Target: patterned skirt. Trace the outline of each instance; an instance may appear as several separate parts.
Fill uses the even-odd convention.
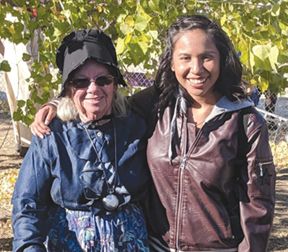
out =
[[[48,238],[46,244],[48,252],[62,252],[66,251],[73,252],[80,252],[84,251],[91,252],[126,252],[149,251],[148,242],[148,236],[143,213],[140,207],[134,204],[130,204],[122,208],[109,214],[99,216],[87,211],[78,211],[59,208],[53,218],[53,222],[52,227],[49,232]]]

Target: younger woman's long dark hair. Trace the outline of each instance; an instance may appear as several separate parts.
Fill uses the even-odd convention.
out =
[[[176,97],[179,93],[179,84],[174,73],[171,69],[172,57],[174,48],[175,36],[181,32],[183,32],[195,29],[201,29],[207,33],[213,40],[220,54],[220,75],[214,87],[217,91],[232,101],[239,99],[245,98],[246,96],[242,82],[242,67],[238,56],[231,41],[225,32],[221,28],[220,26],[206,17],[201,15],[193,15],[191,16],[185,16],[180,18],[173,24],[170,27],[167,34],[166,48],[161,58],[158,70],[156,74],[155,83],[156,88],[160,91],[159,102],[157,107],[161,115],[166,107],[175,103]],[[184,90],[184,95],[187,94]]]

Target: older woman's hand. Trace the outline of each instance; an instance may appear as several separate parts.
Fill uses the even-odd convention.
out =
[[[48,104],[43,107],[36,113],[35,118],[33,122],[30,126],[32,134],[33,134],[41,138],[43,138],[45,134],[46,135],[50,134],[50,128],[46,125],[50,125],[49,124],[56,115],[57,111],[57,107],[51,104]]]

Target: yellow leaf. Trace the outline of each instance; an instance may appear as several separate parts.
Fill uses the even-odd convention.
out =
[[[277,46],[273,46],[270,51],[269,55],[269,59],[272,69],[277,72],[277,70],[276,66],[278,62],[278,60],[279,50]]]
[[[116,42],[116,50],[117,54],[122,54],[124,52],[125,48],[125,43],[123,38],[118,38]]]
[[[134,25],[134,20],[133,16],[129,15],[125,18],[125,24],[132,28]]]

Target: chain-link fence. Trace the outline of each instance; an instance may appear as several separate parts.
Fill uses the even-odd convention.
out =
[[[287,167],[288,167],[288,119],[277,115],[266,111],[261,109],[258,109],[259,111],[264,117],[266,119],[269,131],[269,136],[270,144],[273,154],[275,164],[278,168]]]
[[[125,72],[124,76],[127,81],[131,86],[136,87],[147,87],[152,85],[153,83],[153,79],[148,79],[144,72]]]
[[[263,94],[258,106],[258,110],[261,112],[265,119],[266,119],[269,131],[269,135],[270,143],[274,158],[274,162],[278,168],[284,167],[288,167],[288,91],[287,89],[284,95],[276,97],[274,96],[267,101],[267,96]],[[272,113],[267,111],[268,107],[272,108]],[[274,105],[270,106],[272,102]]]

